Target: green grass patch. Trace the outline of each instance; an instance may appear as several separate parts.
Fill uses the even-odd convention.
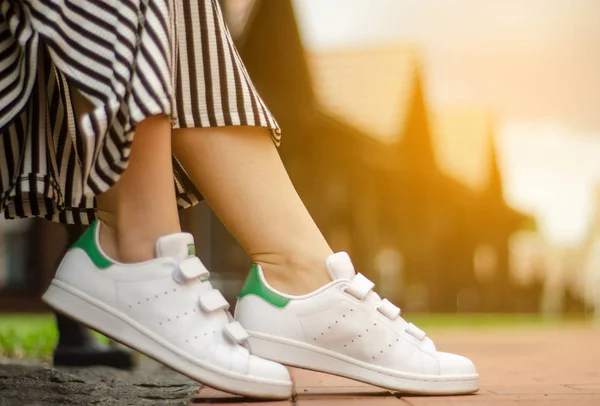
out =
[[[52,352],[58,341],[58,331],[56,325],[54,316],[51,314],[0,314],[0,358],[27,359],[38,359],[49,360],[52,356]],[[97,333],[97,337],[104,342],[108,341],[105,337]]]
[[[54,317],[49,314],[0,314],[0,356],[10,358],[30,358],[49,359],[56,344],[58,335]]]

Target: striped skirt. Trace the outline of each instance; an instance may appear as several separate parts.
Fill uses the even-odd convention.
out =
[[[113,186],[127,166],[136,123],[152,115],[165,114],[171,117],[173,128],[232,126],[238,125],[259,126],[269,129],[277,144],[280,137],[278,125],[256,91],[237,52],[225,23],[217,0],[106,0],[93,2],[85,0],[0,0],[0,204],[6,218],[42,217],[65,223],[88,224],[95,218],[95,196]],[[173,157],[174,179],[179,207],[188,207],[200,201],[201,197],[177,160]]]

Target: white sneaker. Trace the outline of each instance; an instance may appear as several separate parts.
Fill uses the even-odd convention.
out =
[[[68,252],[61,263],[56,276],[42,299],[53,308],[70,316],[118,341],[143,353],[186,375],[207,385],[228,392],[242,395],[285,399],[291,395],[292,383],[287,369],[280,364],[251,355],[245,344],[247,333],[231,316],[227,310],[229,305],[219,291],[214,289],[208,281],[209,273],[194,253],[193,236],[187,233],[180,233],[164,236],[157,240],[156,249],[157,258],[146,262],[131,264],[118,263],[108,258],[102,251],[98,243],[98,226],[95,222]]]
[[[312,293],[301,296],[291,296],[278,292],[267,284],[260,266],[254,264],[239,297],[234,316],[250,334],[249,343],[254,354],[288,365],[339,375],[405,393],[428,394],[466,394],[479,390],[478,376],[473,363],[465,357],[436,351],[434,344],[423,331],[400,317],[400,309],[385,299],[381,299],[372,289],[374,284],[360,274],[356,274],[350,259],[346,253],[341,252],[328,257],[327,264],[332,282]]]

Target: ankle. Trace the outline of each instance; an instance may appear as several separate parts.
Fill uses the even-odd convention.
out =
[[[293,255],[257,255],[252,257],[252,262],[260,265],[263,270],[266,279],[270,286],[283,293],[294,295],[303,295],[314,291],[332,281],[326,269],[326,260],[330,253],[324,253],[321,255],[303,255],[299,256]]]
[[[103,252],[111,259],[123,263],[135,263],[150,260],[156,257],[155,250],[155,241],[151,241],[147,238],[134,232],[123,233],[118,229],[109,223],[99,220],[99,245]]]

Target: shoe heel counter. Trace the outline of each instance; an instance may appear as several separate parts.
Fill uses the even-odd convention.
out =
[[[247,329],[253,331],[263,331],[267,326],[262,323],[261,319],[269,318],[272,309],[280,307],[285,304],[283,298],[271,295],[260,266],[254,263],[250,269],[243,286],[238,295],[236,306],[234,314],[234,318],[242,324]]]
[[[112,263],[100,249],[98,242],[98,222],[94,221],[85,231],[75,243],[71,246],[71,250],[78,248],[82,249],[87,255],[97,268],[102,269],[109,267]]]
[[[57,270],[55,278],[64,282],[74,285],[79,285],[79,283],[89,271],[93,267],[93,263],[88,255],[80,249],[76,247],[71,247],[64,256]]]
[[[296,340],[303,341],[304,336],[300,325],[291,307],[291,299],[280,294],[270,287],[264,277],[262,270],[256,263],[251,267],[250,272],[238,297],[234,314],[234,318],[248,331],[284,337]]]
[[[69,265],[68,264],[72,259],[70,254],[72,250],[70,247],[65,254],[63,256],[60,262],[55,274],[55,278],[60,280],[64,279],[65,269],[68,269]]]
[[[234,316],[235,320],[239,322],[246,329],[250,331],[269,333],[270,329],[269,323],[276,322],[275,318],[277,317],[273,307],[260,298],[254,295],[247,295],[237,300]]]
[[[58,279],[62,279],[67,269],[72,269],[73,267],[82,266],[81,262],[84,261],[81,254],[85,256],[98,268],[102,269],[108,267],[111,263],[100,251],[96,243],[97,223],[95,220],[71,246],[64,255],[57,269],[56,276]]]
[[[254,295],[262,299],[271,305],[278,308],[283,308],[289,303],[290,299],[279,294],[272,289],[265,280],[263,272],[260,266],[254,263],[251,268],[244,284],[238,296],[238,299],[242,299],[247,296]]]
[[[55,279],[106,303],[115,304],[117,296],[116,286],[113,280],[104,276],[104,272],[98,268],[87,253],[82,249],[78,247],[72,247],[67,252],[61,262],[56,273]]]
[[[75,243],[68,250],[61,261],[54,278],[86,292],[93,290],[102,290],[106,295],[105,300],[112,300],[115,295],[115,291],[114,284],[97,272],[107,268],[113,264],[101,251],[97,242],[97,222],[93,222],[85,231]]]

